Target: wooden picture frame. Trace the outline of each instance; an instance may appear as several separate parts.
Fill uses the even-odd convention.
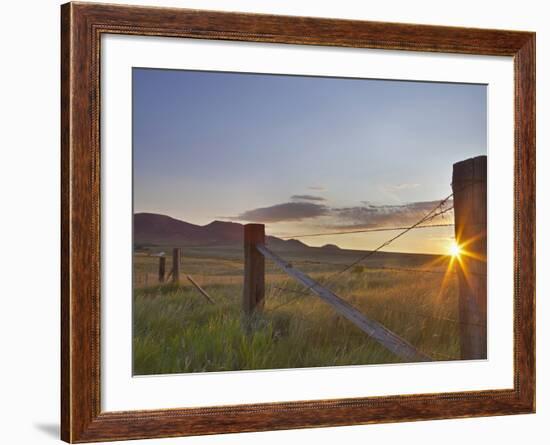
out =
[[[62,186],[61,367],[61,437],[68,442],[85,442],[330,426],[527,413],[535,412],[535,33],[525,32],[311,18],[83,3],[68,3],[61,7],[61,108]],[[100,401],[100,138],[100,37],[105,34],[118,34],[258,42],[507,56],[514,57],[515,91],[514,341],[514,389],[272,403],[126,412],[102,412]]]

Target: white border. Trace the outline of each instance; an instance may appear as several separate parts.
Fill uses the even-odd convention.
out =
[[[513,130],[513,67],[511,58],[438,54],[337,48],[129,36],[104,35],[102,39],[101,104],[102,207],[101,234],[102,293],[101,318],[101,398],[103,411],[188,407],[384,395],[513,388],[513,167],[514,157]],[[131,70],[133,66],[146,67],[275,73],[482,83],[488,84],[488,182],[489,204],[488,277],[488,360],[483,361],[411,364],[192,374],[133,378],[131,374],[131,273],[132,211],[131,112]]]

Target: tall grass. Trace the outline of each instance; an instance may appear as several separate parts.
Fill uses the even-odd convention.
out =
[[[134,375],[196,372],[372,364],[400,362],[400,359],[371,339],[354,325],[334,312],[331,307],[312,294],[294,293],[292,289],[304,290],[301,286],[279,275],[267,275],[266,309],[251,320],[243,320],[241,310],[242,281],[220,282],[216,276],[200,275],[200,283],[216,301],[215,305],[210,304],[189,284],[137,287],[134,293],[134,331],[133,335]],[[378,321],[435,359],[456,359],[459,353],[457,313],[458,306],[456,281],[453,276],[444,283],[441,275],[433,275],[360,268],[342,275],[331,285],[331,289],[371,318]],[[329,277],[330,271],[310,271],[317,280],[323,282]]]

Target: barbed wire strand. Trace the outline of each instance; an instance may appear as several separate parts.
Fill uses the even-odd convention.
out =
[[[328,283],[332,281],[335,277],[340,275],[371,256],[397,239],[425,222],[429,221],[438,216],[449,211],[453,207],[437,212],[438,209],[442,209],[443,205],[454,195],[452,193],[440,201],[437,206],[436,206],[421,219],[411,226],[407,227],[401,232],[399,234],[383,243],[375,249],[362,256],[362,257],[348,265],[343,269],[334,273],[328,277],[325,283],[318,283],[328,287]],[[313,285],[307,287],[304,291],[297,291],[300,293],[306,295]],[[288,303],[283,303],[280,307],[285,305]],[[296,301],[298,298],[295,298]],[[276,309],[274,308],[270,310]]]
[[[331,275],[323,286],[327,286],[328,282],[332,281],[334,277],[338,276],[350,269],[392,242],[411,230],[419,226],[427,221],[431,221],[432,219],[449,211],[453,208],[451,207],[444,210],[436,211],[443,208],[444,204],[454,195],[452,193],[440,201],[437,206],[436,206],[421,219],[411,226],[405,228],[399,234],[383,243],[375,249],[369,252],[343,269]],[[276,307],[271,309],[272,311],[291,303],[300,297],[297,297]],[[304,291],[297,291],[302,295],[307,295],[312,286],[308,286]]]
[[[307,234],[300,234],[291,236],[279,237],[278,238],[283,240],[287,240],[301,238],[312,237],[327,236],[340,235],[355,234],[376,232],[395,231],[399,230],[403,230],[407,228],[405,225],[401,227],[386,227],[366,229],[332,232],[323,232]],[[451,227],[455,225],[452,223],[444,223],[440,224],[437,224],[421,226],[416,227],[416,229],[434,228],[443,227]],[[439,214],[435,216],[439,216]]]
[[[369,257],[373,255],[382,249],[398,239],[418,226],[422,224],[437,213],[437,217],[444,211],[436,212],[442,208],[445,204],[453,195],[452,193],[443,199],[429,212],[425,216],[415,223],[402,231],[395,236],[387,240],[381,244],[373,250],[369,251],[356,260],[351,263],[344,268],[340,271],[334,273],[328,278],[327,282],[333,281],[333,279],[349,270]]]

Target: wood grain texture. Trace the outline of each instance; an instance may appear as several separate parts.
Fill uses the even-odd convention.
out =
[[[461,359],[487,359],[487,156],[479,156],[453,164],[452,184],[453,192],[453,203],[455,222],[455,240],[465,253],[457,259],[455,266],[458,277],[459,289],[459,307]]]
[[[244,245],[244,268],[242,309],[246,316],[250,316],[259,311],[263,311],[265,304],[265,261],[263,256],[257,249],[257,244],[265,244],[265,226],[262,224],[245,224],[244,229],[243,243]]]
[[[61,282],[61,436],[67,442],[82,442],[328,426],[445,418],[531,413],[535,406],[535,34],[526,32],[491,30],[294,17],[228,13],[177,9],[70,3],[62,6],[61,28],[61,148],[61,199],[62,203]],[[100,208],[99,83],[100,38],[103,33],[145,35],[369,48],[513,56],[515,69],[515,221],[514,332],[514,389],[503,390],[264,404],[188,409],[122,412],[100,412],[100,331],[99,327],[100,295]]]
[[[172,272],[171,270],[173,284],[174,283],[179,283],[180,279],[180,270],[181,252],[180,248],[173,248],[172,255]]]

